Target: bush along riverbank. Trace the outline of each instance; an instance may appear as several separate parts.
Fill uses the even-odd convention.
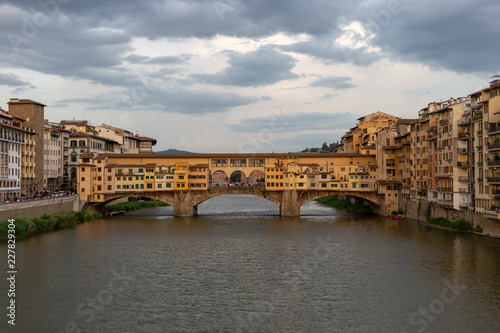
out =
[[[352,204],[349,200],[345,199],[341,199],[337,196],[328,196],[322,197],[315,200],[320,203],[336,208],[345,210],[361,212],[367,212],[372,213],[372,209],[369,205],[363,204]]]
[[[124,211],[128,212],[137,210],[145,208],[158,207],[167,206],[169,205],[161,201],[130,201],[122,203],[121,203],[105,207],[106,213],[120,211]]]
[[[34,234],[73,226],[81,223],[100,218],[102,217],[98,212],[81,211],[76,212],[72,211],[63,213],[55,214],[45,214],[40,217],[26,218],[14,218],[15,232],[16,239],[25,238]],[[0,239],[4,240],[8,238],[8,220],[0,221]]]
[[[480,225],[475,226],[471,223],[465,220],[458,220],[454,222],[442,217],[437,217],[439,218],[429,218],[428,221],[431,225],[432,224],[450,228],[456,230],[472,232],[483,233],[483,229]]]

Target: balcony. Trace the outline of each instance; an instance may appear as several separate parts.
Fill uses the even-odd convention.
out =
[[[474,190],[469,188],[459,188],[458,191],[460,193],[465,193],[469,194],[474,193]]]
[[[440,125],[441,126],[449,124],[449,119],[443,119],[442,121],[441,119],[439,123]]]
[[[439,135],[430,135],[432,136],[428,136],[425,141],[432,141],[437,140],[438,136]]]
[[[479,183],[483,183],[484,182],[484,178],[478,178],[477,181]]]
[[[460,202],[459,204],[459,208],[467,208],[469,207],[469,203],[467,202]]]
[[[470,166],[470,165],[468,161],[466,162],[457,162],[457,167],[463,169],[469,168]]]
[[[459,182],[471,182],[471,179],[467,176],[459,176],[458,179]]]
[[[488,151],[493,151],[500,150],[500,143],[491,143],[493,144],[488,144],[487,147]]]
[[[492,197],[495,198],[500,199],[500,190],[493,190],[491,193]]]
[[[437,132],[437,126],[427,126],[426,129],[426,131],[431,132]]]
[[[468,148],[457,148],[458,155],[459,154],[467,154],[469,153]]]
[[[477,136],[480,137],[484,136],[483,135],[483,131],[482,130],[478,130],[477,132]]]
[[[461,126],[465,126],[470,124],[471,120],[471,118],[469,117],[465,118],[462,118],[457,121],[457,125]]]
[[[442,206],[449,207],[453,207],[453,201],[451,200],[438,199],[438,204]]]
[[[438,187],[437,190],[441,192],[453,192],[453,188],[451,187]]]
[[[487,165],[490,166],[500,166],[500,160],[495,161],[491,161],[491,160],[487,162]]]
[[[459,132],[458,137],[459,140],[468,140],[470,138],[469,133],[463,132]]]
[[[494,183],[500,184],[500,177],[487,177],[486,179],[487,183],[493,184]]]
[[[483,214],[483,217],[493,219],[500,219],[500,214],[498,212],[491,210],[485,210],[480,213]]]
[[[500,134],[500,126],[493,126],[489,125],[491,126],[488,129],[488,133],[489,135]]]

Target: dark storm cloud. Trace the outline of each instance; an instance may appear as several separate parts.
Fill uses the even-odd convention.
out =
[[[113,111],[133,110],[137,111],[144,110],[152,110],[164,112],[172,112],[185,114],[198,115],[223,112],[235,107],[246,105],[256,102],[259,98],[232,93],[228,93],[205,90],[185,89],[181,88],[161,89],[158,87],[137,87],[135,88],[110,94],[97,96],[92,98],[64,99],[56,102],[56,107],[64,107],[73,103],[79,103],[88,104],[90,109]]]
[[[151,100],[147,102],[162,111],[197,115],[223,112],[235,107],[246,105],[256,102],[259,98],[248,96],[244,96],[239,94],[202,90],[172,89],[161,91],[151,93]]]
[[[196,79],[210,84],[240,86],[260,86],[272,84],[284,80],[297,78],[300,76],[291,72],[296,62],[294,58],[278,51],[273,47],[269,46],[265,46],[254,51],[243,54],[232,53],[228,62],[229,66],[223,70],[214,74],[193,74],[192,77]]]
[[[314,37],[307,41],[297,43],[290,45],[282,46],[281,50],[305,54],[325,61],[328,63],[352,63],[361,66],[367,66],[381,59],[380,55],[372,51],[366,46],[355,48],[340,47],[335,44],[335,40],[340,37],[339,32],[328,36]]]
[[[29,87],[33,88],[34,87],[30,82],[24,81],[18,76],[14,74],[10,73],[0,73],[0,85],[8,86],[21,87]]]
[[[492,0],[479,0],[472,2],[464,0],[447,0],[432,2],[417,0],[392,1],[398,5],[392,9],[387,3],[380,3],[358,14],[357,19],[365,25],[375,36],[372,41],[372,45],[380,47],[385,54],[396,60],[421,63],[435,68],[452,70],[460,73],[475,72],[484,72],[489,73],[500,70],[497,56],[500,51],[500,43],[496,42],[500,36],[500,21],[497,17],[500,13],[500,2]]]
[[[313,87],[324,87],[331,88],[337,90],[343,90],[355,87],[357,86],[351,83],[350,84],[351,79],[350,77],[346,77],[342,76],[343,77],[326,77],[319,79],[315,81],[310,85]]]
[[[152,40],[159,38],[175,39],[187,37],[210,38],[219,35],[259,39],[280,32],[291,35],[306,33],[309,40],[286,46],[280,46],[280,50],[310,55],[327,63],[351,63],[362,66],[370,65],[384,57],[460,72],[481,72],[494,73],[500,70],[497,58],[500,51],[499,35],[500,27],[500,4],[493,0],[446,0],[435,2],[416,0],[367,1],[285,0],[214,0],[173,1],[153,0],[149,1],[87,0],[4,0],[0,5],[0,67],[21,68],[109,85],[124,87],[140,85],[143,79],[123,67],[125,61],[134,64],[146,63],[160,65],[181,64],[189,60],[189,55],[144,58],[138,55],[124,56],[134,51],[131,45],[133,38],[140,37]],[[266,85],[297,77],[291,72],[296,60],[272,47],[263,47],[254,52],[231,55],[227,68],[215,74],[194,76],[208,83],[241,87]],[[367,46],[353,49],[340,47],[334,43],[343,33],[338,24],[358,21],[375,35],[368,42],[369,46],[380,47],[381,52],[372,52]]]
[[[267,129],[280,128],[279,132],[298,132],[316,130],[328,130],[350,128],[356,120],[356,116],[348,112],[342,113],[321,113],[314,112],[310,113],[304,113],[292,114],[276,113],[267,117],[245,118],[236,123],[231,123],[226,125],[233,131],[238,132],[256,132]]]

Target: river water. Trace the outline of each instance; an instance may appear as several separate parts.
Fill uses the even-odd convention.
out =
[[[16,310],[16,327],[7,324],[8,286],[5,278],[0,281],[0,304],[3,309],[0,332],[310,332],[500,332],[500,240],[491,238],[430,228],[408,220],[401,222],[378,216],[340,211],[312,202],[302,207],[301,218],[282,218],[276,205],[261,198],[245,195],[225,195],[211,199],[200,205],[198,217],[184,218],[172,217],[172,207],[154,208],[115,218],[97,220],[68,229],[37,236],[17,243]],[[6,277],[7,245],[1,243],[1,271]]]

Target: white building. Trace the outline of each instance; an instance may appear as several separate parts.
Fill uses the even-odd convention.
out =
[[[21,127],[21,121],[13,121],[17,119],[9,115],[3,110],[0,107],[0,200],[4,201],[22,197],[21,196],[21,151],[26,139],[26,130]]]

